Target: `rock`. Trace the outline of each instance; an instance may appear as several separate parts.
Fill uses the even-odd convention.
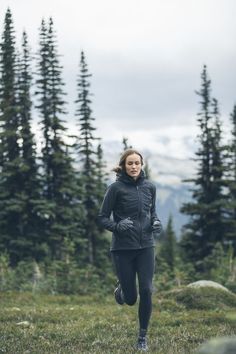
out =
[[[210,340],[205,343],[197,350],[196,354],[235,354],[236,352],[236,337],[218,337],[220,338],[215,338]]]
[[[21,309],[17,307],[12,307],[12,310],[15,311],[21,311]]]
[[[15,324],[18,326],[26,327],[30,327],[30,322],[28,321],[22,321]]]
[[[194,282],[187,285],[189,287],[197,288],[202,287],[212,287],[220,289],[227,291],[230,291],[227,288],[216,282],[207,280],[200,280],[195,282]]]

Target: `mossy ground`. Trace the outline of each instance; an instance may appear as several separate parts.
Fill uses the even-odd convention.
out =
[[[116,305],[112,297],[94,296],[87,297],[48,295],[35,295],[27,293],[1,293],[0,298],[1,305],[0,316],[0,353],[15,354],[50,354],[99,353],[107,354],[116,353],[137,353],[134,348],[137,332],[137,305],[132,307]],[[236,312],[236,307],[219,307],[201,310],[186,308],[185,304],[176,301],[175,297],[165,293],[160,294],[155,293],[153,297],[153,312],[149,332],[149,343],[150,353],[165,354],[187,354],[194,353],[196,348],[204,341],[212,337],[221,336],[230,336],[236,334],[236,321],[232,313]]]

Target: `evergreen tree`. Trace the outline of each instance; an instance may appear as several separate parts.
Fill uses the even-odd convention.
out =
[[[124,151],[130,148],[132,148],[132,145],[129,144],[128,139],[127,137],[123,137],[122,143],[123,145],[123,149]]]
[[[232,248],[230,247],[227,252],[225,251],[223,246],[222,243],[218,242],[219,243],[216,243],[213,249],[211,254],[204,259],[204,263],[206,271],[204,275],[206,279],[209,279],[214,281],[219,282],[224,285],[229,278],[230,276],[230,264],[232,260]]]
[[[103,199],[106,188],[107,183],[107,174],[104,172],[106,165],[104,161],[104,157],[103,150],[101,144],[102,143],[99,143],[97,149],[97,169],[96,167],[97,173],[97,196],[98,208],[99,208]]]
[[[234,249],[236,255],[236,105],[235,105],[231,114],[232,130],[232,139],[228,146],[229,152],[228,156],[227,173],[228,171],[227,185],[229,192],[229,198],[227,208],[227,213],[228,225],[226,235],[227,235],[227,239],[232,245]]]
[[[223,157],[222,153],[223,149],[221,143],[221,134],[218,107],[217,101],[211,99],[211,82],[208,77],[206,65],[205,65],[201,76],[202,80],[201,90],[197,93],[200,98],[201,109],[198,115],[198,122],[200,130],[199,141],[199,150],[196,152],[198,165],[196,178],[185,181],[192,182],[194,186],[192,190],[193,194],[193,202],[185,203],[182,208],[182,212],[187,214],[191,217],[189,223],[185,225],[185,233],[181,243],[186,252],[187,260],[192,261],[195,265],[196,269],[201,272],[204,271],[203,266],[203,259],[210,254],[216,242],[221,242],[224,237],[224,216],[222,212],[225,201],[222,195],[224,185],[223,176]]]
[[[80,71],[77,83],[78,97],[75,102],[77,105],[76,116],[78,116],[78,123],[80,131],[78,139],[77,149],[79,156],[81,167],[79,182],[83,187],[83,191],[82,195],[85,214],[85,218],[83,226],[84,232],[83,236],[85,249],[81,250],[80,253],[85,257],[83,261],[95,265],[98,259],[98,255],[101,239],[101,231],[96,221],[102,197],[104,193],[103,173],[102,172],[102,151],[100,146],[96,148],[95,143],[97,139],[94,135],[95,128],[94,128],[93,123],[95,119],[92,117],[90,85],[89,79],[92,75],[88,72],[88,68],[85,57],[84,52],[81,52],[80,67]]]
[[[38,89],[36,93],[39,97],[39,103],[38,108],[42,118],[41,123],[43,131],[44,145],[42,150],[43,186],[45,202],[45,234],[47,238],[51,256],[54,259],[62,259],[67,258],[68,254],[67,246],[76,243],[79,236],[79,222],[81,218],[81,209],[79,205],[79,197],[78,188],[75,171],[73,167],[73,162],[69,153],[69,146],[65,143],[66,135],[66,128],[62,117],[66,114],[65,107],[62,74],[62,67],[60,65],[52,19],[50,17],[48,29],[43,19],[41,26],[40,35],[40,45],[38,65],[38,78],[37,83]]]
[[[27,36],[25,32],[23,32],[22,45],[22,53],[17,72],[17,95],[18,117],[21,129],[19,135],[21,143],[20,146],[22,163],[20,173],[21,171],[21,196],[24,201],[24,206],[21,212],[22,236],[18,243],[18,253],[21,250],[20,260],[21,259],[27,256],[32,257],[37,260],[41,258],[43,254],[42,245],[43,241],[42,234],[41,214],[43,209],[41,197],[41,187],[39,182],[38,169],[36,161],[36,146],[33,134],[31,130],[31,110],[32,104],[30,92],[32,80],[31,67],[31,59]]]
[[[41,117],[41,125],[43,134],[43,138],[42,157],[44,168],[44,177],[46,181],[44,184],[44,194],[49,199],[52,193],[51,190],[51,178],[50,157],[51,153],[50,148],[50,136],[52,121],[51,123],[50,106],[50,82],[49,77],[50,69],[49,50],[48,37],[48,32],[44,18],[41,23],[40,32],[39,49],[37,65],[38,69],[37,74],[37,81],[36,79],[37,90],[35,93],[38,97],[39,104],[35,107],[39,110]],[[51,213],[48,209],[47,213]]]
[[[22,178],[21,173],[21,168],[22,162],[20,153],[19,136],[20,126],[17,103],[17,86],[16,81],[17,64],[15,44],[15,35],[13,25],[13,21],[10,9],[8,9],[5,16],[4,27],[0,49],[0,140],[1,144],[0,189],[0,223],[1,237],[0,244],[1,250],[7,250],[10,255],[11,262],[15,264],[18,260],[18,242],[22,237],[22,224],[21,213],[24,202],[21,197]]]
[[[97,177],[96,196],[97,204],[96,208],[96,212],[98,212],[101,206],[107,186],[107,173],[104,172],[106,165],[104,161],[104,156],[102,147],[99,142],[97,149],[97,164],[96,173]],[[108,252],[110,241],[109,235],[107,238],[107,231],[104,231],[99,224],[97,224],[98,232],[98,236],[96,239],[96,254],[95,265],[102,270],[102,276],[104,276],[103,271],[105,265],[109,270],[110,266],[110,260],[108,256]]]
[[[150,169],[148,160],[147,158],[145,162],[144,169],[145,175],[147,179],[151,179],[151,169]]]
[[[177,250],[176,243],[176,237],[173,228],[173,219],[171,215],[170,214],[167,225],[163,238],[161,242],[160,255],[162,259],[166,262],[173,278],[174,275],[175,268],[176,250]]]
[[[157,279],[158,283],[162,288],[166,289],[170,288],[177,283],[178,286],[182,285],[187,277],[187,270],[183,266],[180,258],[179,251],[175,233],[173,227],[173,219],[170,214],[166,228],[162,233],[158,241],[157,246],[157,253],[156,257],[157,269]]]
[[[228,202],[228,198],[225,192],[225,188],[226,184],[225,177],[226,165],[225,161],[227,157],[227,146],[222,144],[222,123],[220,119],[220,115],[218,106],[218,102],[214,97],[212,100],[212,109],[213,121],[211,142],[212,156],[211,168],[212,180],[212,194],[213,196],[211,205],[212,217],[214,221],[214,237],[212,243],[214,248],[216,242],[226,242],[226,233],[227,223],[226,218],[225,207]]]

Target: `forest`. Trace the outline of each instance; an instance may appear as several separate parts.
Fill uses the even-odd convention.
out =
[[[95,118],[92,108],[91,78],[85,53],[81,52],[78,71],[75,75],[75,89],[74,116],[78,128],[72,136],[68,132],[68,119],[65,84],[53,19],[41,21],[38,37],[38,47],[35,53],[31,51],[27,33],[23,31],[21,45],[17,47],[12,12],[8,9],[5,15],[0,46],[0,290],[32,291],[36,293],[57,294],[92,294],[95,290],[104,293],[112,292],[115,282],[109,251],[110,233],[102,229],[97,222],[97,216],[108,182],[106,159],[100,138],[96,135]],[[176,238],[171,212],[168,223],[157,240],[155,287],[167,290],[201,279],[208,279],[219,282],[236,293],[236,105],[231,109],[231,136],[227,143],[223,142],[222,135],[223,124],[219,110],[218,100],[212,96],[212,84],[205,64],[200,75],[201,86],[195,93],[200,105],[195,119],[199,129],[197,152],[193,156],[196,166],[196,177],[182,181],[191,185],[192,201],[182,205],[181,212],[188,216],[188,223],[183,227],[180,239]],[[41,141],[37,142],[31,127],[35,117],[39,117],[39,124],[42,135]],[[153,178],[147,164],[145,170],[147,178]],[[128,142],[125,138],[123,142],[124,149],[128,147]]]

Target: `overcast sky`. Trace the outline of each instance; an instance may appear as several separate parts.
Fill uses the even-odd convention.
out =
[[[200,74],[205,63],[208,67],[208,72],[212,82],[213,94],[219,101],[225,128],[229,125],[229,115],[236,101],[236,19],[236,0],[80,0],[1,0],[1,28],[3,28],[4,15],[8,5],[12,11],[18,42],[23,28],[27,31],[32,49],[36,52],[38,45],[38,29],[43,16],[46,20],[52,15],[57,33],[58,42],[64,68],[63,75],[65,80],[68,97],[71,127],[73,123],[76,78],[81,50],[84,50],[90,71],[93,75],[91,82],[91,90],[94,94],[92,107],[96,120],[97,134],[104,139],[107,147],[111,139],[119,141],[126,135],[134,146],[141,149],[149,149],[159,154],[180,158],[190,157],[194,148],[194,138],[197,134],[196,121],[196,114],[198,110],[198,98],[194,92],[200,85]]]

